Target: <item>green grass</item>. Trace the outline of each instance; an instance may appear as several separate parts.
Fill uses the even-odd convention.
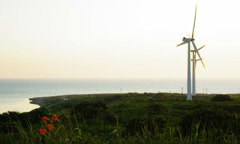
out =
[[[182,144],[203,143],[240,143],[240,100],[238,95],[229,95],[231,101],[214,101],[215,95],[201,95],[195,96],[191,102],[186,101],[186,95],[162,93],[146,93],[142,94],[136,93],[129,93],[127,94],[112,94],[106,95],[102,94],[94,95],[64,97],[69,100],[64,100],[60,97],[46,98],[45,100],[46,106],[39,108],[27,113],[8,112],[0,115],[0,143],[42,143],[46,144],[63,143],[92,143],[100,144],[105,143],[128,144],[155,144],[178,143]],[[55,127],[52,131],[48,130],[46,134],[41,135],[39,131],[41,127],[46,129],[47,124],[51,124]],[[54,121],[50,118],[55,114],[59,115],[60,121]],[[41,121],[41,117],[47,117],[51,120],[46,123]]]

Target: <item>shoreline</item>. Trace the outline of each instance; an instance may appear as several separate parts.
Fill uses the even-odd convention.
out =
[[[47,104],[45,101],[46,99],[53,98],[62,98],[62,100],[65,100],[70,97],[85,96],[90,96],[105,95],[121,94],[128,94],[126,93],[96,93],[92,94],[71,94],[63,95],[49,96],[37,97],[29,98],[30,104],[34,104],[40,106],[40,107],[48,105]],[[199,93],[198,96],[205,95],[211,96],[212,95],[218,95],[216,94],[210,94],[212,93],[207,94],[203,93]],[[236,96],[240,96],[240,95],[236,93],[231,93],[233,94],[227,94],[229,95]],[[175,93],[178,94],[183,94],[181,93]],[[186,95],[186,93],[182,93],[185,95]],[[131,92],[134,93],[136,92]],[[140,94],[142,93],[137,93]],[[165,93],[164,91],[163,93]]]
[[[49,98],[56,98],[54,97],[58,98],[62,98],[63,99],[67,97],[76,96],[81,96],[77,94],[75,95],[65,95],[51,96],[38,97],[30,98],[29,99],[30,102],[28,103],[33,104],[40,106],[41,107],[46,105],[46,104],[45,100]]]
[[[29,98],[29,102],[30,104],[34,104],[40,106],[41,107],[47,104],[45,103],[44,99],[46,98],[42,97],[38,97],[40,98]]]
[[[99,95],[105,95],[120,94],[127,94],[125,93],[96,93],[94,94],[74,94],[64,95],[50,96],[36,97],[30,98],[28,99],[30,104],[33,104],[37,105],[41,107],[46,105],[46,104],[45,100],[49,98],[62,98],[63,100],[69,97],[84,96],[96,95],[94,96]]]

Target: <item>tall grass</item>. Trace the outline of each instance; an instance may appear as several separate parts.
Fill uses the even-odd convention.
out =
[[[165,143],[173,144],[177,143],[182,144],[217,143],[228,143],[235,144],[239,143],[238,137],[232,132],[231,128],[225,132],[222,130],[217,128],[211,123],[208,128],[206,123],[202,124],[202,121],[197,121],[191,128],[190,133],[184,134],[180,127],[180,126],[171,125],[168,121],[164,128],[160,129],[157,122],[153,120],[151,123],[154,126],[150,126],[148,122],[144,121],[140,124],[141,130],[137,132],[132,135],[125,133],[126,129],[119,123],[118,117],[116,114],[116,124],[112,128],[112,132],[108,134],[109,138],[107,139],[103,139],[100,134],[94,133],[90,133],[87,131],[93,127],[85,123],[85,127],[86,131],[82,131],[82,125],[78,120],[77,116],[75,113],[71,117],[69,111],[63,110],[62,113],[62,117],[59,122],[51,122],[55,127],[52,131],[48,131],[45,135],[41,135],[35,125],[34,128],[31,123],[28,122],[28,127],[25,129],[19,121],[12,121],[13,127],[9,129],[14,129],[17,131],[10,131],[2,136],[1,137],[1,142],[8,143],[42,143],[46,144],[79,143],[115,143],[124,144],[128,143],[145,144],[167,144]],[[45,126],[42,122],[39,126]]]
[[[173,101],[160,95],[155,95],[149,100],[149,94],[140,95],[139,99],[137,94],[130,94],[134,96],[122,97],[106,97],[109,103],[105,103],[101,101],[81,102],[73,102],[77,104],[71,107],[66,103],[61,107],[61,105],[56,106],[61,108],[47,113],[44,112],[38,120],[32,120],[31,117],[12,119],[6,122],[7,126],[4,126],[4,132],[0,130],[0,143],[26,143],[59,144],[133,144],[216,144],[227,143],[236,144],[240,142],[240,114],[237,109],[238,107],[237,102],[233,103],[218,103],[205,100],[190,102],[179,101],[178,97],[169,97],[177,100]],[[53,120],[51,117],[57,113],[59,116],[59,121]],[[41,134],[39,131],[40,128],[46,129],[47,133]],[[47,117],[51,120],[45,121],[41,121],[43,116]],[[53,124],[54,129],[50,130],[46,127]]]

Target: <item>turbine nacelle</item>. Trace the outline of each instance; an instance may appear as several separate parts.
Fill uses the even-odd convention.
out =
[[[189,38],[183,37],[182,41],[185,42],[189,42],[193,39]]]
[[[175,47],[177,47],[183,45],[187,43],[190,43],[192,39],[190,38],[183,37],[182,41],[184,41]]]

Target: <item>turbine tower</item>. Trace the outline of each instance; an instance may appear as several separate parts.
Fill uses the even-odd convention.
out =
[[[191,100],[190,101],[192,100],[191,91],[191,55],[190,57],[191,53],[190,43],[192,39],[191,38],[187,38],[183,37],[182,41],[183,41],[181,44],[177,45],[177,47],[184,44],[188,43],[188,55],[187,59],[188,63],[187,70],[187,100]]]
[[[196,18],[197,7],[196,5],[195,14],[193,27],[192,34],[192,38],[187,38],[183,37],[182,41],[183,41],[181,44],[177,45],[177,47],[184,44],[188,43],[188,55],[187,59],[188,63],[187,70],[187,100],[190,101],[192,100],[191,89],[191,52],[193,52],[193,91],[195,95],[195,76],[196,60],[196,54],[197,54],[202,63],[204,67],[205,68],[204,64],[200,55],[194,41],[195,40],[194,37],[194,33]],[[190,46],[191,42],[192,42],[194,49],[195,50],[191,51],[191,47]]]
[[[192,78],[193,76],[192,81],[192,96],[195,96],[196,94],[196,83],[195,78],[196,74],[195,76],[196,66],[196,62],[197,62],[196,58],[196,54],[195,50],[191,50],[191,51],[193,55],[192,61],[193,65],[192,72]]]

